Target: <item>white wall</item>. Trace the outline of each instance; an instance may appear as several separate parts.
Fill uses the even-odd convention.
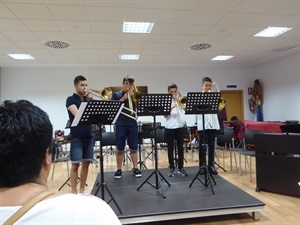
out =
[[[260,79],[263,86],[263,112],[265,121],[273,121],[300,120],[300,59],[299,52],[297,54],[256,68],[196,67],[84,67],[50,67],[44,68],[40,67],[30,68],[0,68],[0,98],[1,102],[7,99],[15,100],[20,99],[28,99],[46,111],[49,115],[55,130],[64,128],[68,118],[65,106],[65,101],[67,96],[71,95],[74,90],[73,84],[73,80],[76,75],[81,74],[87,78],[90,88],[101,89],[105,86],[121,86],[122,78],[126,75],[133,75],[138,86],[148,86],[149,93],[166,93],[167,87],[170,83],[175,83],[179,86],[179,90],[183,96],[188,92],[197,91],[201,91],[201,81],[204,76],[210,76],[218,85],[220,90],[227,90],[226,85],[232,84],[237,85],[237,90],[244,90],[244,105],[245,119],[250,120],[254,120],[254,115],[249,111],[248,104],[248,100],[250,97],[247,93],[248,87],[253,87],[254,79]],[[189,125],[193,124],[195,120],[194,115],[188,115],[186,119]],[[140,117],[139,120],[144,121],[152,121],[152,117]],[[164,123],[164,117],[158,116],[156,121]]]
[[[253,116],[248,109],[247,103],[248,99],[247,88],[253,85],[253,73],[251,69],[243,68],[218,68],[190,67],[75,67],[37,68],[24,68],[2,68],[1,85],[1,101],[8,99],[14,100],[21,99],[28,99],[40,107],[48,113],[54,126],[54,130],[60,129],[64,129],[66,122],[68,118],[65,106],[65,101],[67,96],[71,95],[74,90],[73,84],[73,80],[76,75],[81,74],[88,78],[89,87],[101,90],[105,86],[121,86],[122,80],[125,75],[130,75],[134,76],[136,85],[141,86],[148,86],[148,93],[167,93],[167,86],[171,83],[175,83],[179,86],[179,90],[183,96],[188,92],[197,91],[201,91],[201,84],[203,76],[210,76],[218,85],[220,90],[227,90],[226,85],[231,84],[237,85],[237,90],[244,90],[245,114],[245,119],[253,120]],[[186,119],[188,124],[191,125],[195,123],[195,116],[189,115]],[[139,120],[144,121],[153,121],[151,117],[140,117]],[[164,117],[158,116],[156,121],[164,123]]]
[[[264,97],[263,98],[263,105],[264,121],[275,121],[296,120],[300,121],[300,55],[298,51],[298,54],[288,57],[282,60],[279,60],[257,68],[256,73],[261,79],[263,86]]]

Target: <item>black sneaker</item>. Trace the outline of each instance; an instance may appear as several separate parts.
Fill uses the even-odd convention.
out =
[[[212,165],[211,165],[207,168],[209,168],[209,173],[215,175],[219,174],[218,173],[214,166]]]
[[[135,177],[138,178],[142,177],[142,172],[137,168],[133,168],[132,170]]]
[[[115,172],[114,177],[116,179],[120,179],[122,176],[122,171],[123,170],[119,169]]]
[[[204,175],[206,171],[206,167],[204,166],[200,166],[199,174],[202,175]]]
[[[176,169],[172,168],[171,167],[170,172],[168,175],[169,177],[173,177],[174,176],[175,170]]]
[[[178,170],[178,174],[182,175],[183,176],[188,176],[188,175],[184,169],[182,168]]]

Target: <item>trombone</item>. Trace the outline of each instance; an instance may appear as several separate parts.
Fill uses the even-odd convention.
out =
[[[107,86],[100,90],[99,90],[91,88],[87,88],[86,93],[85,91],[85,96],[87,96],[90,94],[100,99],[105,100],[111,100],[113,92],[111,88]],[[133,109],[132,100],[135,104],[137,101],[137,95],[142,93],[140,92],[139,92],[134,84],[133,84],[132,88],[127,91],[129,91],[133,93],[133,96],[132,96],[128,93],[129,108],[125,107],[122,107],[125,109],[129,111],[131,115],[121,112],[124,115],[135,120],[137,119],[137,113]]]
[[[215,83],[217,82],[213,82],[212,85],[212,86],[216,88],[216,92],[220,92],[217,84]]]
[[[86,93],[85,91],[85,96],[88,96],[90,94],[103,100],[110,100],[112,96],[112,89],[109,87],[105,87],[101,90],[98,90],[90,88],[87,88]]]
[[[126,116],[135,120],[137,119],[137,113],[133,108],[133,101],[136,104],[138,100],[138,95],[141,94],[142,94],[137,88],[135,84],[132,84],[132,88],[127,91],[128,95],[129,108],[127,107],[122,107],[125,109],[129,111],[130,113],[130,115],[123,112],[120,112]]]
[[[218,110],[221,111],[226,107],[226,99],[224,97],[220,97],[218,106]],[[213,82],[212,86],[216,88],[216,92],[220,92],[217,84],[215,83],[217,82]]]
[[[176,99],[177,103],[178,110],[182,120],[184,124],[184,126],[186,126],[186,122],[184,118],[183,114],[181,110],[182,108],[185,112],[187,100],[187,96],[182,96],[180,92],[178,92],[178,95]]]
[[[179,106],[184,110],[186,109],[187,100],[187,96],[181,96],[180,92],[178,92],[179,96],[179,98],[177,100]]]
[[[112,90],[110,87],[106,86],[101,90],[99,90],[91,88],[87,88],[85,95],[86,96],[88,96],[90,94],[100,99],[105,100],[111,100],[113,91]],[[121,112],[122,114],[131,118],[135,120],[137,119],[137,118],[131,115],[126,114],[127,113]],[[136,112],[132,109],[132,110],[126,107],[124,107],[124,109],[132,111],[132,114]],[[131,106],[132,108],[132,104],[131,102]],[[129,94],[128,96],[130,96]]]

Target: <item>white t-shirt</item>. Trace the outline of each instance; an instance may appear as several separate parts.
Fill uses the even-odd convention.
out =
[[[183,127],[185,122],[184,119],[184,114],[185,114],[184,110],[180,107],[179,106],[174,108],[173,108],[170,113],[166,118],[165,128],[168,129],[174,129],[181,128]],[[172,106],[177,103],[173,98],[172,100]]]
[[[47,225],[103,225],[121,225],[121,223],[116,215],[109,205],[106,202],[99,198],[89,194],[66,194],[44,200],[38,203],[19,219],[14,225]],[[0,224],[2,224],[20,208],[20,206],[13,206],[9,207],[0,207]]]

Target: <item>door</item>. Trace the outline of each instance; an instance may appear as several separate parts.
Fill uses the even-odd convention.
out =
[[[243,90],[221,90],[221,97],[225,98],[226,101],[225,106],[227,118],[227,121],[231,121],[230,120],[232,116],[237,116],[239,120],[244,120],[244,107],[243,94]]]

